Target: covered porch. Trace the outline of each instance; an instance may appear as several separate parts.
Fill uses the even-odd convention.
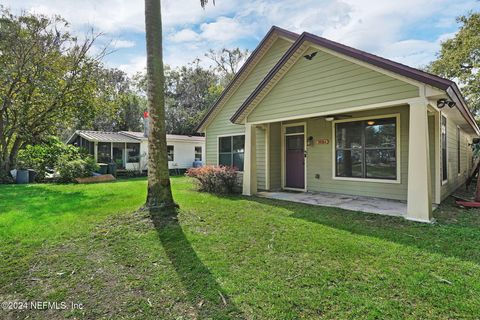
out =
[[[112,132],[90,131],[77,130],[68,141],[68,143],[73,144],[81,148],[93,157],[97,163],[115,163],[120,170],[129,170],[142,171],[143,167],[142,158],[142,147],[141,140],[129,136],[125,134]]]
[[[318,205],[339,207],[344,209],[405,217],[411,221],[432,222],[432,207],[441,202],[440,159],[440,110],[426,99],[413,99],[408,102],[385,104],[308,116],[257,123],[246,123],[243,187],[243,194]]]

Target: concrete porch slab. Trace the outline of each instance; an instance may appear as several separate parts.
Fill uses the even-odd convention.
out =
[[[385,199],[372,197],[358,196],[321,192],[274,192],[262,191],[257,193],[257,196],[265,198],[295,202],[314,205],[341,208],[347,210],[379,214],[393,216],[406,217],[407,205],[406,201],[402,201]]]

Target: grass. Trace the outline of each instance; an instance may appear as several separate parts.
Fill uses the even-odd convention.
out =
[[[190,180],[183,178],[173,178],[174,195],[181,208],[176,215],[151,216],[135,211],[145,200],[146,181],[142,179],[92,185],[39,185],[0,186],[0,301],[59,301],[83,303],[83,310],[0,311],[0,318],[24,319],[107,318],[172,319],[376,319],[445,319],[476,318],[480,313],[480,211],[458,209],[449,200],[434,213],[438,223],[431,225],[414,223],[398,218],[358,213],[337,209],[238,196],[222,197],[196,192]]]

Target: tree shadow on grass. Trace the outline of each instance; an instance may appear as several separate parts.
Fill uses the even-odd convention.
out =
[[[199,258],[186,237],[178,220],[176,210],[170,210],[170,212],[151,212],[150,215],[164,249],[168,257],[180,278],[187,291],[188,297],[194,305],[196,311],[199,319],[245,319],[241,312],[234,304],[217,282],[215,278]]]
[[[290,217],[307,221],[350,232],[358,235],[374,237],[404,245],[415,247],[426,251],[480,264],[480,214],[480,210],[467,210],[456,207],[450,198],[445,202],[433,213],[438,222],[434,224],[427,224],[408,221],[402,218],[350,211],[332,207],[325,207],[254,197],[249,198],[263,205],[286,209],[290,212]]]

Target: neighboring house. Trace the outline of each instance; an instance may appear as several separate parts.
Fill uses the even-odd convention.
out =
[[[479,129],[456,84],[449,80],[307,33],[299,35],[273,26],[201,122],[197,130],[206,134],[206,165],[232,165],[238,168],[243,178],[243,195],[252,195],[261,190],[319,191],[353,195],[368,196],[407,201],[406,219],[428,222],[432,219],[432,204],[438,204],[464,182],[472,166],[472,153],[469,145],[479,134]]]
[[[128,131],[114,132],[88,131],[78,130],[68,139],[67,143],[74,144],[87,150],[95,158],[98,163],[104,163],[115,162],[119,169],[134,170],[142,171],[147,170],[148,154],[148,139],[143,132],[132,132]],[[169,160],[169,169],[187,169],[193,166],[194,161],[202,162],[204,160],[205,144],[205,138],[197,136],[171,135],[167,133],[167,148]]]

